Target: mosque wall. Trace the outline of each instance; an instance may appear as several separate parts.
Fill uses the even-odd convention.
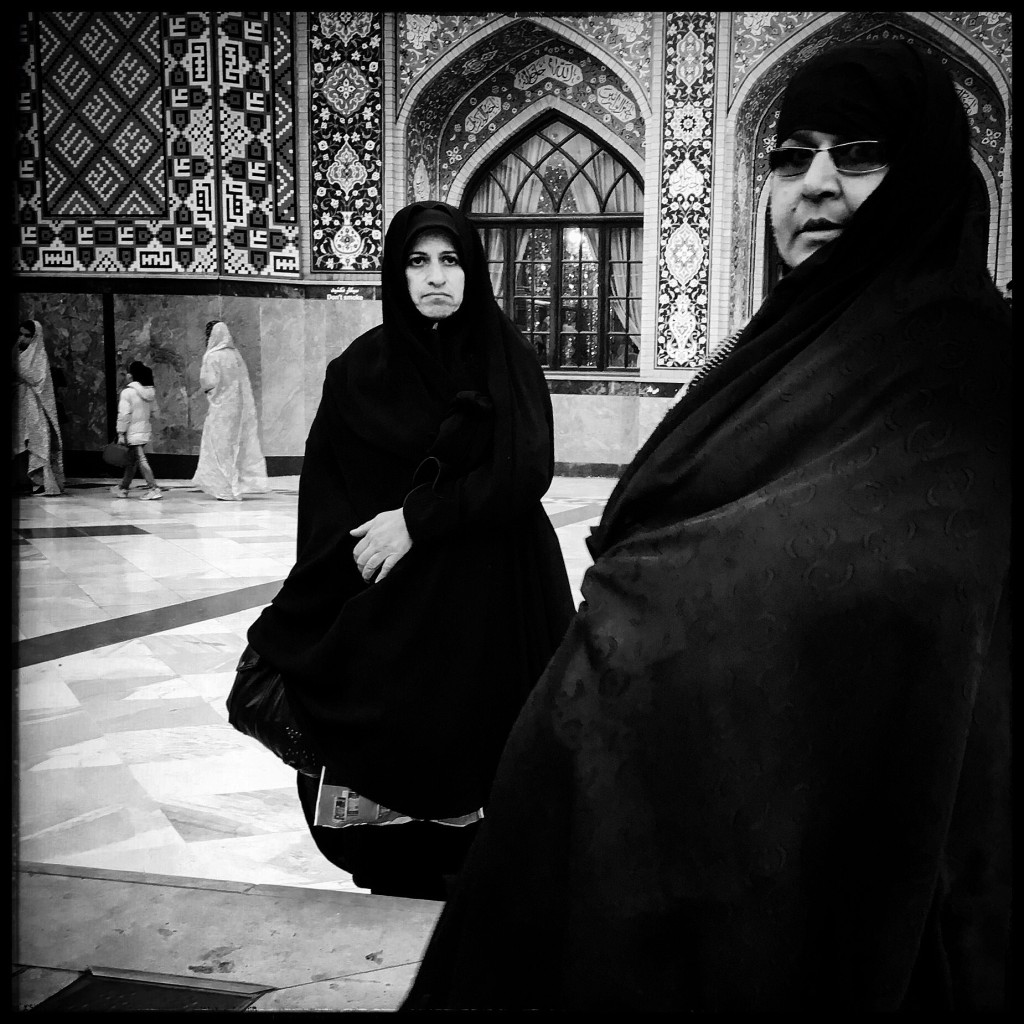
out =
[[[950,69],[970,119],[974,160],[989,209],[989,267],[1001,287],[1011,276],[1011,20],[1008,12],[628,12],[540,14],[371,12],[27,12],[22,16],[14,250],[21,316],[41,320],[53,361],[65,369],[70,471],[97,469],[97,452],[110,435],[121,366],[134,357],[153,365],[162,413],[152,444],[161,471],[191,474],[206,406],[197,380],[207,320],[225,320],[250,368],[270,471],[296,472],[329,360],[380,319],[380,251],[393,212],[416,197],[465,202],[475,174],[541,115],[555,113],[578,125],[636,173],[644,188],[640,353],[635,370],[550,370],[558,468],[564,472],[619,472],[717,345],[744,322],[763,297],[772,254],[765,226],[767,161],[783,86],[792,68],[826,46],[858,38],[904,38],[936,55]]]

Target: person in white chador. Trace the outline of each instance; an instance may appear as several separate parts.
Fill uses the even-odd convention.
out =
[[[265,492],[268,488],[266,465],[258,437],[256,409],[247,368],[225,324],[220,321],[212,321],[206,326],[207,346],[200,372],[200,383],[210,403],[202,435],[198,466],[192,482],[205,492],[220,500],[242,500],[243,493]]]
[[[21,322],[13,351],[12,410],[12,456],[16,460],[25,452],[24,466],[19,473],[27,471],[33,494],[56,496],[63,493],[64,483],[61,435],[49,362],[43,339],[42,325],[34,319]]]

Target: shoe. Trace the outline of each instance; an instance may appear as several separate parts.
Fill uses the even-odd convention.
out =
[[[149,488],[141,497],[142,500],[154,500],[161,499],[163,495],[159,488]]]
[[[128,490],[115,486],[111,488],[110,493],[117,498],[127,499],[130,496]]]

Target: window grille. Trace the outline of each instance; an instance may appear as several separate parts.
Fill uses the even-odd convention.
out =
[[[636,370],[638,360],[642,261],[642,189],[633,171],[581,129],[557,117],[519,137],[478,174],[468,189],[464,209],[481,230],[496,298],[536,350],[542,365],[550,369],[591,370]]]

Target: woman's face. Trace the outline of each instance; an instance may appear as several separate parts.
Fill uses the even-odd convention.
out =
[[[465,274],[452,238],[442,231],[427,229],[414,238],[405,259],[405,273],[410,295],[417,310],[425,317],[432,320],[440,320],[449,317],[461,307],[464,293]]]
[[[828,152],[818,152],[805,174],[786,177],[772,172],[770,187],[771,222],[777,247],[784,262],[790,267],[796,267],[822,246],[838,237],[851,217],[881,182],[888,171],[888,166],[860,174],[844,173],[837,170]],[[779,148],[806,147],[818,150],[855,140],[824,132],[799,130],[781,144]]]
[[[28,329],[23,326],[19,326],[18,343],[18,347],[20,351],[25,351],[29,346],[34,336]]]

